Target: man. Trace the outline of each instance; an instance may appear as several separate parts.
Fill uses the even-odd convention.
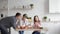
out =
[[[16,13],[16,15],[14,16],[4,18],[0,20],[0,29],[2,34],[9,34],[8,30],[6,29],[12,27],[15,29],[16,29],[17,20],[20,20],[21,14],[22,13]]]

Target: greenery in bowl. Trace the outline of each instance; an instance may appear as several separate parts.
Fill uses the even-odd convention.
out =
[[[44,16],[43,19],[47,19],[47,16]]]

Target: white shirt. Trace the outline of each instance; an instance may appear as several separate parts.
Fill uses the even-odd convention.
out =
[[[20,26],[25,26],[29,25],[29,23],[27,19],[25,19],[25,23],[22,19],[20,22]]]

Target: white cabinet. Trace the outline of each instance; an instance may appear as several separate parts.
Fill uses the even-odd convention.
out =
[[[60,13],[60,0],[49,0],[49,13]]]

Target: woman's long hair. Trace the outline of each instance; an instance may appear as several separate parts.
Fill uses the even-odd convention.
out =
[[[38,23],[40,23],[39,17],[37,15],[35,16],[34,17],[34,23],[37,22],[36,19],[36,17],[38,17]]]

